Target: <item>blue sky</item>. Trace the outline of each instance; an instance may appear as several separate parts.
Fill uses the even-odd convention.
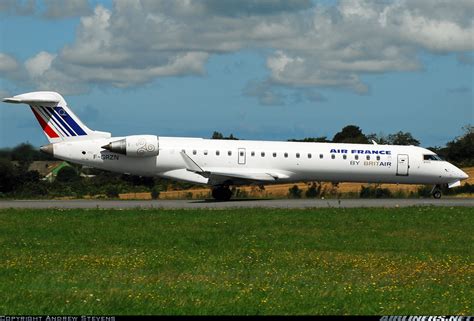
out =
[[[36,90],[58,91],[89,127],[110,132],[114,135],[145,134],[208,137],[216,130],[245,139],[285,140],[289,138],[324,136],[331,137],[347,124],[359,125],[364,132],[390,134],[400,130],[411,132],[425,146],[441,146],[462,133],[462,126],[474,124],[474,23],[471,15],[474,5],[469,1],[439,1],[434,4],[428,1],[364,1],[252,0],[226,1],[204,0],[190,3],[185,1],[101,1],[72,0],[65,2],[55,0],[33,1],[7,1],[0,5],[0,96],[8,96]],[[0,104],[0,148],[28,141],[37,146],[48,143],[27,106]]]

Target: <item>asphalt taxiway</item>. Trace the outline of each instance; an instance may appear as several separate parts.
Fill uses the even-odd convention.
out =
[[[226,202],[222,202],[210,200],[96,200],[6,200],[0,201],[0,209],[15,208],[34,209],[47,208],[74,209],[78,208],[83,209],[131,209],[135,208],[144,209],[156,208],[171,209],[215,209],[238,208],[356,208],[373,207],[390,208],[415,206],[474,207],[474,198],[445,198],[441,199],[329,199],[257,199],[233,200]]]

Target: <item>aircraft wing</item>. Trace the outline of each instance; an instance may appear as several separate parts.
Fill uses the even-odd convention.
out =
[[[241,168],[243,169],[235,168],[232,169],[228,168],[222,168],[202,167],[197,164],[190,156],[183,152],[181,154],[187,170],[200,175],[209,179],[208,184],[214,185],[218,185],[230,180],[232,180],[234,184],[242,184],[254,182],[274,182],[279,179],[289,178],[289,174],[272,169],[255,169]]]

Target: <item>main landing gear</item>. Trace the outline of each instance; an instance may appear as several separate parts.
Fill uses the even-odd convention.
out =
[[[222,186],[217,186],[213,187],[212,192],[212,196],[215,200],[222,201],[226,201],[230,200],[231,196],[232,196],[232,192],[229,187],[230,186],[226,186],[220,185]]]
[[[440,199],[442,195],[441,188],[441,187],[439,184],[434,186],[431,192],[433,197],[436,199]]]

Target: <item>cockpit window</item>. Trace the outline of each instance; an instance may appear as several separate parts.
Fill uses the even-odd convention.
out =
[[[424,160],[433,161],[440,161],[442,160],[438,155],[434,154],[430,155],[423,155],[424,159]]]

